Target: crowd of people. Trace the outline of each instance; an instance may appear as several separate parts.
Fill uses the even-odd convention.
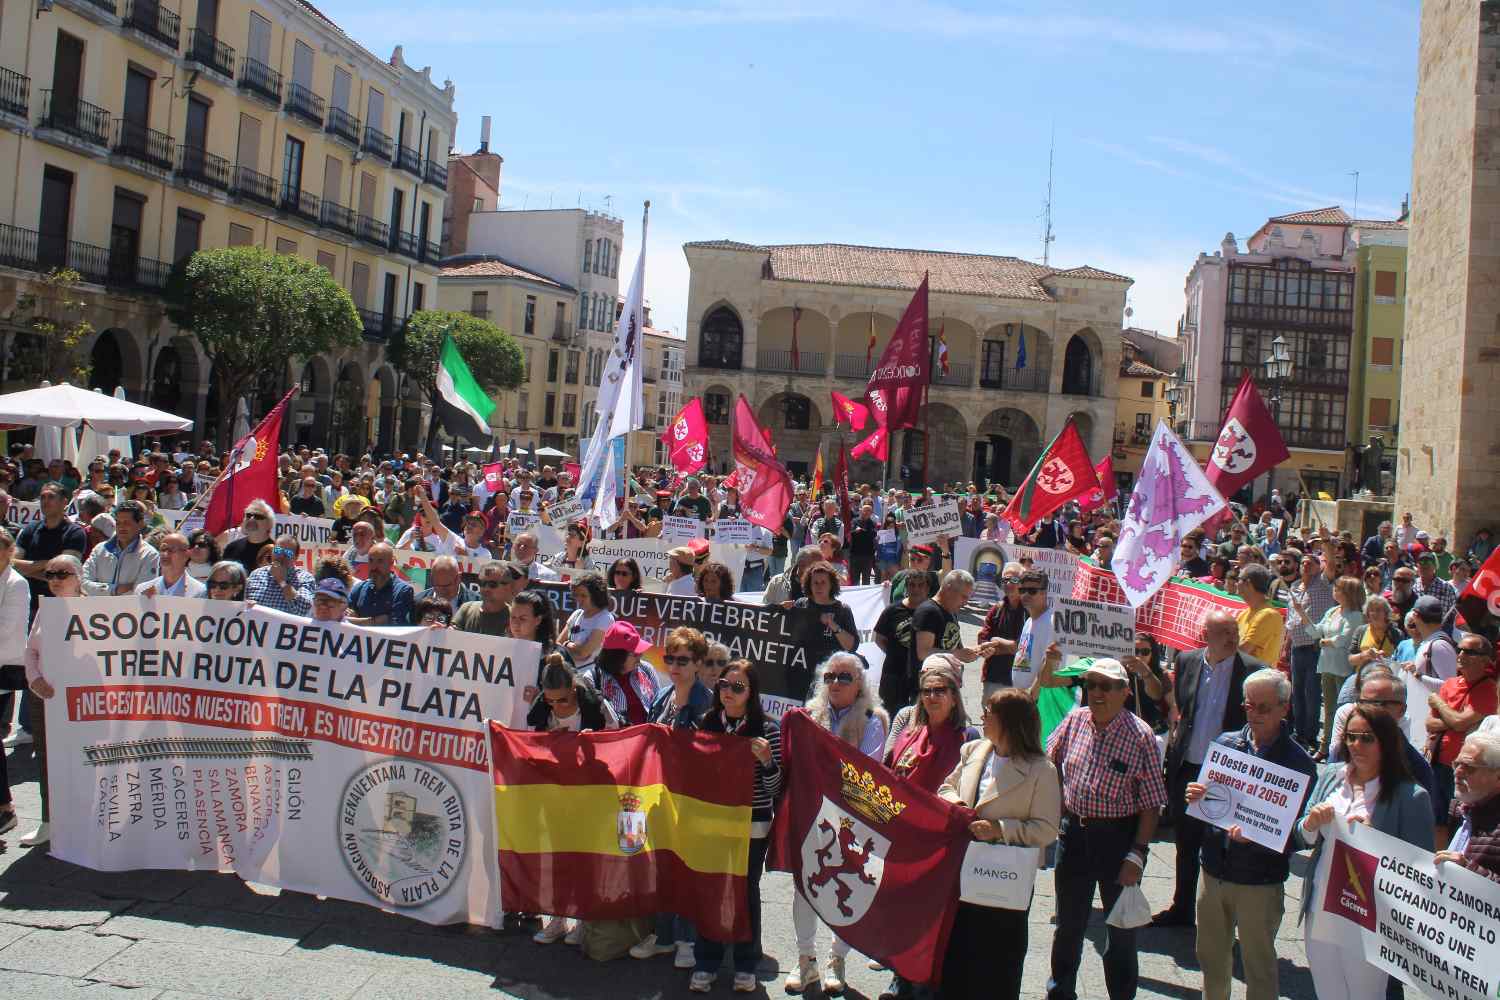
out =
[[[1054,635],[1048,573],[1027,558],[1005,561],[993,605],[975,605],[975,577],[952,564],[952,538],[908,546],[903,525],[911,510],[955,498],[963,537],[1060,550],[1108,567],[1120,524],[1110,505],[1086,514],[1070,505],[1018,538],[1000,516],[1009,497],[968,483],[912,492],[860,483],[845,502],[800,484],[780,526],[754,527],[739,580],[703,540],[669,549],[666,592],[726,601],[736,594],[807,612],[821,650],[802,709],[819,725],[914,785],[974,810],[973,841],[1029,848],[1055,873],[1056,927],[1050,946],[1049,1000],[1073,1000],[1094,896],[1109,910],[1146,870],[1159,825],[1169,825],[1176,850],[1173,902],[1150,925],[1195,933],[1205,998],[1228,1000],[1237,938],[1249,1000],[1279,996],[1276,942],[1293,852],[1325,849],[1330,823],[1360,821],[1500,881],[1500,739],[1493,641],[1458,621],[1458,596],[1494,547],[1485,530],[1460,554],[1405,516],[1363,540],[1310,525],[1279,497],[1182,540],[1180,574],[1240,599],[1243,610],[1208,614],[1198,650],[1172,651],[1139,634],[1130,655],[1065,670]],[[662,638],[660,671],[642,658],[652,644],[611,610],[611,591],[643,589],[647,579],[633,558],[595,567],[588,548],[601,537],[656,538],[669,514],[713,524],[742,518],[739,494],[720,478],[635,469],[619,521],[597,534],[582,521],[555,524],[563,547],[543,555],[536,529],[516,528],[512,513],[535,514],[542,524],[573,494],[570,471],[511,459],[491,468],[405,456],[379,461],[300,449],[280,455],[280,496],[249,502],[236,526],[218,534],[178,527],[160,512],[199,507],[224,465],[209,447],[191,455],[153,448],[130,462],[111,452],[79,470],[15,445],[0,469],[0,686],[8,692],[0,715],[7,751],[30,745],[41,768],[42,822],[20,844],[50,841],[44,700],[55,695],[32,623],[41,597],[176,596],[251,603],[322,622],[448,628],[539,643],[542,665],[523,693],[535,731],[595,731],[648,723],[744,736],[756,760],[746,890],[751,940],[714,942],[678,914],[657,914],[652,931],[628,950],[640,961],[670,955],[693,991],[710,991],[727,959],[734,990],[754,990],[761,956],[761,885],[771,821],[786,779],[778,723],[763,710],[759,666],[690,627]],[[1199,770],[1215,742],[1304,774],[1310,783],[1292,843],[1278,852],[1193,817],[1187,807],[1205,794]],[[960,902],[938,982],[891,981],[889,997],[1018,997],[1028,950],[1028,912]],[[843,992],[850,946],[832,931],[820,962],[818,913],[798,892],[791,913],[798,953],[784,977],[787,992]],[[1359,954],[1309,938],[1306,945],[1319,1000],[1380,997],[1386,977]],[[1127,1000],[1137,992],[1136,928],[1110,925],[1103,965],[1110,1000]],[[877,685],[859,648],[862,632],[843,589],[881,586],[887,603],[869,633],[885,656]],[[321,552],[309,570],[297,535],[276,530],[277,514],[330,518],[338,553]],[[582,941],[587,922],[541,915],[533,938],[540,945]],[[1036,700],[1051,688],[1075,688],[1074,708],[1045,733]],[[1413,745],[1401,727],[1411,690],[1427,692],[1426,739]],[[397,572],[398,549],[430,554],[425,589],[417,590]],[[0,759],[0,835],[17,827],[3,755]],[[563,619],[536,582],[566,581],[574,610]],[[962,691],[971,664],[982,680],[981,718],[968,717]],[[1316,891],[1312,864],[1302,892],[1304,912]],[[13,501],[37,502],[23,524]],[[964,618],[979,625],[977,640],[965,641]]]

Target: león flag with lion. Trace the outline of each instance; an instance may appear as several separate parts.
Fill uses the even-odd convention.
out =
[[[1032,526],[1076,497],[1085,497],[1100,486],[1097,475],[1074,421],[1071,416],[1058,434],[1044,451],[1002,515],[1011,524],[1018,535],[1024,535]]]

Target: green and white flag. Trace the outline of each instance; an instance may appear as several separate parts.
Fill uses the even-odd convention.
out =
[[[489,441],[492,433],[489,423],[489,418],[496,405],[475,379],[460,353],[451,335],[445,334],[437,374],[438,402],[438,416],[446,430],[452,435],[463,438],[476,445]]]

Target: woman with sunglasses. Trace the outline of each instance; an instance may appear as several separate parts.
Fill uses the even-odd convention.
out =
[[[237,561],[225,559],[213,564],[205,582],[208,599],[243,601],[245,588],[248,577],[243,568]]]
[[[609,572],[609,584],[611,589],[639,591],[643,588],[642,574],[639,565],[634,558],[618,558],[611,564]]]
[[[1427,792],[1412,779],[1405,759],[1404,738],[1394,718],[1378,707],[1355,704],[1343,733],[1349,763],[1327,767],[1315,784],[1299,821],[1294,825],[1293,836],[1298,845],[1314,849],[1304,879],[1301,910],[1308,963],[1319,1000],[1366,1000],[1385,996],[1388,974],[1367,962],[1360,951],[1312,938],[1310,914],[1315,900],[1322,900],[1326,888],[1317,877],[1322,853],[1336,824],[1365,823],[1374,829],[1430,852],[1434,849],[1433,812]]]
[[[726,670],[731,658],[731,652],[725,644],[718,642],[710,642],[707,653],[699,671],[699,680],[712,691],[718,680]]]
[[[211,533],[200,529],[189,535],[189,560],[187,568],[188,575],[201,582],[207,580],[214,565],[221,558],[219,548]]]
[[[751,935],[749,941],[726,943],[699,936],[694,951],[695,963],[689,986],[693,992],[708,992],[716,978],[726,949],[731,950],[734,971],[733,990],[753,993],[758,987],[755,972],[762,958],[760,881],[763,873],[774,806],[784,781],[779,724],[765,716],[760,700],[760,685],[757,670],[749,660],[740,659],[730,662],[723,676],[716,683],[711,703],[697,725],[700,731],[726,733],[749,739],[755,762],[755,782],[752,800],[749,859],[745,879]],[[811,979],[817,978],[815,964]]]
[[[34,756],[38,763],[41,800],[41,820],[38,827],[19,840],[20,846],[29,847],[45,845],[50,841],[50,799],[46,739],[46,707],[38,705],[31,715]],[[73,555],[60,555],[49,560],[43,574],[48,586],[50,596],[64,598],[82,596],[82,564]],[[40,659],[41,646],[40,617],[33,621],[25,652],[25,676],[29,689],[34,696],[47,701],[56,695],[55,687],[45,678]]]
[[[804,709],[814,722],[869,757],[880,760],[884,753],[890,719],[869,688],[863,660],[852,652],[836,652],[821,663],[814,673],[813,687]],[[787,992],[798,993],[817,982],[820,976],[816,952],[817,913],[799,892],[793,895],[792,916],[799,955],[797,966],[788,973],[784,985]],[[828,959],[828,968],[820,977],[824,994],[840,994],[845,988],[845,960],[851,947],[834,932]]]

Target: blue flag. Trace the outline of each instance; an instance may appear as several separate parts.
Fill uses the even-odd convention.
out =
[[[1016,356],[1016,362],[1015,367],[1018,371],[1026,367],[1026,345],[1023,327],[1020,333],[1020,338],[1019,345]]]

